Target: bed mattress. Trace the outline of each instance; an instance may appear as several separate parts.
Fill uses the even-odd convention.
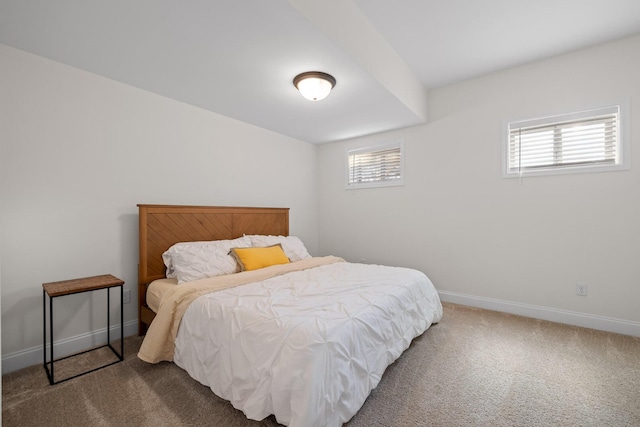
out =
[[[258,421],[274,413],[278,422],[295,427],[340,426],[355,414],[378,383],[387,366],[397,359],[416,337],[442,317],[442,306],[434,287],[426,275],[414,269],[339,262],[279,276],[201,296],[191,303],[181,321],[175,343],[174,362],[201,383],[245,413],[248,418]]]
[[[146,295],[146,301],[147,305],[155,314],[159,311],[160,303],[166,294],[173,292],[173,291],[177,285],[177,280],[173,278],[165,278],[161,279],[155,280],[148,285]]]

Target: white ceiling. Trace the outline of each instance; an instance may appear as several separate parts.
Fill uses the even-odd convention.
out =
[[[0,0],[0,42],[5,44],[180,101],[309,142],[322,143],[424,123],[427,118],[426,91],[441,86],[640,32],[640,0],[345,0],[102,0]],[[313,103],[303,98],[292,85],[293,76],[305,71],[325,71],[337,78],[337,85],[327,99]]]

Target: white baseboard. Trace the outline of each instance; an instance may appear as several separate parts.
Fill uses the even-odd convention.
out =
[[[57,359],[69,355],[80,352],[93,347],[106,344],[107,340],[107,327],[99,330],[60,340],[54,342],[54,357]],[[35,365],[43,365],[43,346],[37,346],[28,349],[12,353],[2,357],[2,375],[24,368]],[[138,319],[124,323],[123,328],[125,337],[137,334],[138,330]],[[110,337],[112,341],[120,337],[120,329],[119,325],[110,329]],[[49,350],[49,345],[47,345],[47,353]]]
[[[509,301],[475,296],[471,295],[445,291],[440,291],[439,294],[442,301],[513,314],[560,323],[634,336],[640,337],[640,322],[636,322],[557,309],[547,307],[530,305]]]
[[[442,301],[497,311],[550,321],[605,331],[640,337],[640,322],[635,322],[539,306],[445,291],[438,291]],[[100,330],[57,341],[54,345],[54,356],[57,358],[76,353],[106,343],[106,327]],[[2,375],[30,366],[43,364],[43,346],[38,346],[6,355],[2,357]],[[137,319],[124,324],[124,337],[137,334],[138,326]],[[112,341],[120,332],[118,327],[111,327],[111,333]]]

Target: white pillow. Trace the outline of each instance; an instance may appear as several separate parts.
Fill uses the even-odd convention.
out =
[[[192,242],[184,242],[178,243],[174,245],[162,254],[163,261],[166,267],[166,278],[171,278],[175,279],[177,276],[173,265],[172,256],[186,250],[195,250],[196,247],[210,245],[212,241],[196,241]]]
[[[251,240],[244,236],[233,240],[221,240],[202,242],[185,242],[175,244],[163,254],[163,259],[167,268],[167,278],[176,278],[179,284],[199,279],[239,272],[238,262],[229,253],[232,247],[251,247]]]
[[[311,257],[303,243],[298,237],[292,236],[257,235],[250,235],[245,237],[250,238],[252,247],[265,247],[280,244],[288,258],[292,262]]]

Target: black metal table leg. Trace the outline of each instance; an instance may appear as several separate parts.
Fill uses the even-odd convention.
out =
[[[49,309],[50,331],[50,355],[51,371],[50,384],[52,385],[55,383],[54,378],[54,347],[53,324],[53,299],[51,296],[49,299]]]

